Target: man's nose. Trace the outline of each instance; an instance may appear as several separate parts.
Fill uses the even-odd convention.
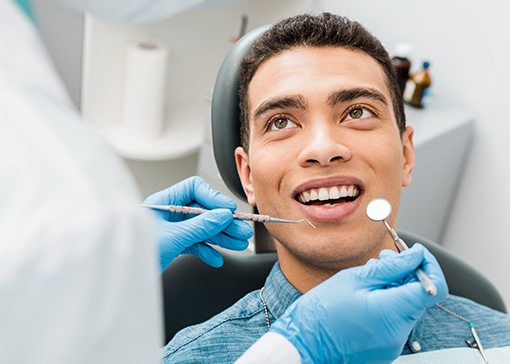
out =
[[[298,159],[299,163],[303,166],[308,166],[316,164],[322,166],[326,166],[336,162],[345,162],[351,159],[352,155],[351,149],[344,144],[345,137],[341,131],[341,127],[337,124],[324,122],[316,125],[310,126],[305,132],[304,136],[303,148],[299,154]]]

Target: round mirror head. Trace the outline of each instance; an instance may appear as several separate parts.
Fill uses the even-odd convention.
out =
[[[366,213],[369,219],[379,222],[384,220],[390,216],[392,209],[391,205],[386,199],[380,198],[376,198],[371,201],[367,206]]]

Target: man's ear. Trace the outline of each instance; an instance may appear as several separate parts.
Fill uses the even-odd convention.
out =
[[[248,155],[245,150],[241,147],[237,147],[235,151],[235,157],[238,174],[240,178],[241,182],[249,204],[255,207],[256,203],[251,176],[251,170]]]
[[[413,142],[414,130],[412,126],[407,126],[406,129],[402,135],[403,154],[404,160],[403,169],[403,173],[402,186],[407,186],[411,183],[412,179],[412,174],[414,166],[415,159],[414,152],[414,146]]]

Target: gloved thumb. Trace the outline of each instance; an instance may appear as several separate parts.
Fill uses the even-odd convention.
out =
[[[392,282],[398,282],[416,270],[424,260],[424,249],[422,245],[417,244],[411,248],[400,253],[384,253],[380,254],[380,259],[371,259],[368,263],[361,267],[357,267],[356,275],[361,278],[363,278],[366,286],[375,287],[373,286],[380,287],[387,286]]]

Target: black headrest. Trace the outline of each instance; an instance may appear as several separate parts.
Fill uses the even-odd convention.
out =
[[[227,55],[222,64],[218,73],[213,91],[211,110],[212,134],[214,154],[217,166],[221,176],[224,182],[231,192],[241,199],[246,201],[246,197],[239,178],[236,167],[234,153],[235,149],[240,145],[240,120],[239,97],[239,83],[240,65],[243,58],[249,51],[253,43],[271,25],[266,25],[257,28],[249,32],[236,43]]]

